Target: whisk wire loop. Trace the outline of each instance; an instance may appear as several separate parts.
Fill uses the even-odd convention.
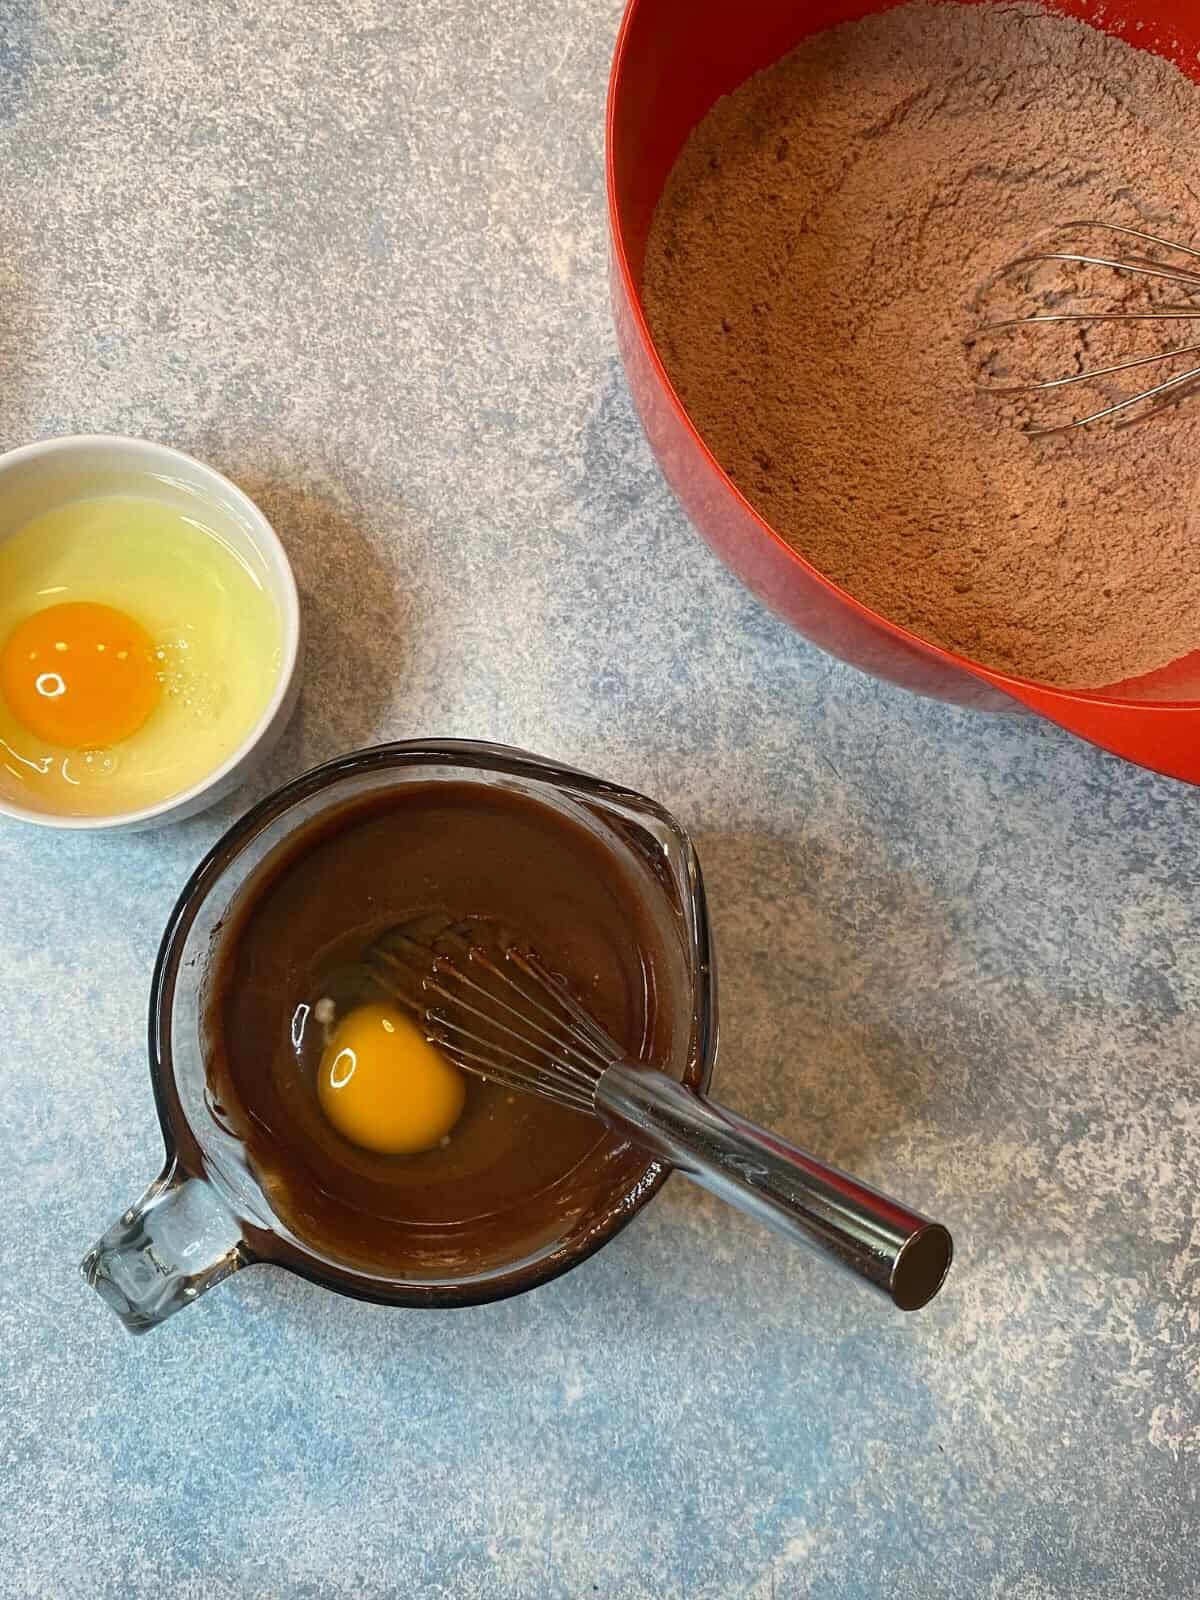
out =
[[[537,985],[540,991],[560,1006],[580,1033],[590,1040],[600,1060],[606,1064],[613,1059],[613,1053],[618,1048],[613,1040],[600,1026],[586,1009],[575,1000],[566,986],[558,983],[533,954],[515,949],[508,951],[508,959],[522,972]]]
[[[546,1069],[544,1065],[524,1058],[514,1051],[508,1051],[504,1062],[497,1061],[493,1051],[470,1050],[462,1037],[452,1037],[448,1030],[431,1017],[429,1038],[465,1071],[481,1078],[527,1094],[531,1089],[542,1096],[572,1109],[586,1112],[592,1109],[590,1099],[582,1093],[564,1086],[555,1073]],[[466,1039],[478,1044],[486,1043],[467,1033]]]
[[[424,990],[453,1003],[504,1035],[517,1039],[528,1047],[539,1050],[570,1076],[590,1086],[603,1070],[560,1033],[553,1033],[540,1021],[472,979],[453,963],[436,957],[431,975],[422,982]],[[480,952],[471,951],[470,959],[479,961],[490,973],[551,1021],[556,1020],[533,997],[525,995],[499,968]],[[501,1015],[483,1010],[452,992],[441,979],[453,982],[490,1003]],[[531,1032],[550,1042],[555,1049],[550,1050],[528,1036]],[[509,1016],[519,1024],[519,1031],[506,1021]]]
[[[1086,415],[1044,425],[1031,424],[1024,429],[1029,438],[1042,438],[1088,428],[1111,419],[1118,430],[1148,422],[1192,396],[1200,387],[1200,366],[1193,365],[1165,380],[1113,401]],[[1111,271],[1152,281],[1176,284],[1200,296],[1200,268],[1192,269],[1143,255],[1115,256],[1065,250],[1030,250],[998,269],[984,287],[989,288],[1007,278],[1040,265],[1059,264]],[[1143,311],[1104,311],[1070,310],[1003,318],[978,325],[969,337],[968,343],[1008,330],[1070,324],[1200,322],[1200,306],[1162,306]],[[1173,348],[1053,378],[1014,383],[977,383],[978,391],[999,397],[1053,392],[1200,355],[1200,343],[1187,343]],[[1079,218],[1054,231],[1057,236],[1082,231],[1107,233],[1139,241],[1164,252],[1200,262],[1200,250],[1130,226]]]
[[[438,953],[398,932],[372,949],[368,965],[376,984],[410,1011],[433,1040],[465,1070],[516,1090],[535,1091],[574,1110],[594,1110],[594,1087],[607,1067],[623,1052],[537,961],[512,947],[503,953],[503,966],[477,945],[465,944],[458,959]],[[472,966],[491,980],[491,986],[471,975]],[[509,967],[516,969],[528,983],[517,982]]]

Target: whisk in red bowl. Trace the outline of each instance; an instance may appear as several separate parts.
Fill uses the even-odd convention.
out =
[[[1058,688],[993,669],[919,637],[854,598],[796,552],[747,501],[707,448],[668,377],[645,318],[641,286],[648,234],[665,181],[688,135],[719,98],[820,30],[892,8],[900,0],[812,0],[804,6],[768,0],[628,0],[615,52],[608,96],[606,162],[611,252],[610,280],[618,343],[634,399],[653,450],[695,527],[733,572],[800,633],[834,655],[887,681],[957,704],[987,710],[1030,709],[1109,751],[1159,772],[1200,784],[1200,650],[1144,678],[1084,691]],[[1045,0],[1050,10],[1101,26],[1135,46],[1167,56],[1192,78],[1200,78],[1200,16],[1191,0],[1110,0],[1099,24],[1090,0]]]
[[[1001,358],[994,341],[1001,335],[1033,336],[1043,331],[1064,330],[1082,335],[1096,329],[1200,335],[1200,250],[1127,226],[1092,219],[1068,222],[1043,242],[997,270],[980,294],[1020,279],[1027,295],[1044,303],[1038,310],[982,323],[969,335],[968,344],[976,353],[990,342],[993,362]],[[1083,347],[1072,352],[1079,370],[1031,381],[979,383],[981,392],[999,396],[1059,396],[1070,390],[1103,390],[1119,379],[1125,390],[1084,415],[1031,423],[1023,430],[1032,438],[1047,437],[1110,422],[1118,429],[1145,423],[1168,412],[1200,391],[1200,343],[1192,336],[1183,344],[1174,337],[1163,339],[1162,349],[1100,364],[1086,360]],[[1039,291],[1033,280],[1040,268],[1087,269],[1093,279],[1129,280],[1140,290],[1163,287],[1191,302],[1177,304],[1140,297],[1137,309],[1104,309],[1118,303],[1093,282],[1086,297],[1100,302],[1088,306],[1060,288]],[[1126,254],[1096,253],[1107,235],[1130,248]],[[1156,367],[1170,372],[1150,384],[1128,381],[1127,375],[1137,373],[1139,380]],[[1074,236],[1093,241],[1092,248],[1062,249]],[[1155,253],[1134,255],[1137,246]]]

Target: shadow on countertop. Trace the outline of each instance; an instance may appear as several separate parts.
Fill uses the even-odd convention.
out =
[[[857,1173],[908,1129],[925,1121],[946,1075],[960,1076],[959,1063],[939,1059],[935,1026],[917,1028],[913,1010],[914,990],[936,979],[947,952],[948,930],[928,888],[874,865],[869,868],[806,834],[704,831],[695,836],[710,902],[720,995],[721,1047],[713,1087],[714,1097],[836,1165]],[[904,1173],[893,1174],[896,1191],[907,1200],[903,1181]]]

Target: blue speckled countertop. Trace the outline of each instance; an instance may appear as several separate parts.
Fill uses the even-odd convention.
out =
[[[290,548],[302,587],[312,649],[301,713],[266,773],[221,810],[167,831],[104,839],[0,826],[0,1013],[4,1066],[0,1151],[0,1595],[360,1600],[376,1596],[888,1600],[1144,1600],[1195,1593],[1200,1390],[1200,949],[1195,792],[1120,764],[1032,719],[983,719],[882,687],[810,649],[748,596],[691,533],[649,458],[618,368],[605,299],[600,120],[617,0],[202,0],[10,0],[0,14],[0,440],[105,429],[162,438],[214,462],[260,498]],[[676,1180],[633,1227],[575,1274],[511,1303],[459,1313],[394,1312],[343,1300],[269,1268],[246,1271],[147,1338],[134,1342],[77,1275],[80,1254],[157,1171],[161,1149],[144,1059],[143,1014],[158,933],[188,869],[239,809],[282,778],[352,745],[419,734],[484,736],[542,750],[658,795],[695,831],[709,880],[722,967],[724,1043],[717,1087],[737,1107],[947,1218],[960,1240],[952,1282],[930,1310],[909,1319]]]

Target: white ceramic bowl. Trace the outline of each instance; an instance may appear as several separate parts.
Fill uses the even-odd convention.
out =
[[[161,825],[199,812],[238,786],[274,746],[293,712],[299,688],[302,643],[299,601],[294,576],[283,546],[263,513],[238,487],[212,468],[168,446],[119,436],[87,435],[46,440],[0,454],[0,543],[11,537],[35,517],[68,501],[95,494],[144,492],[194,510],[202,508],[204,520],[265,575],[281,620],[280,670],[272,695],[258,722],[237,748],[203,779],[176,794],[143,809],[102,815],[68,816],[24,806],[0,793],[0,815],[59,829],[130,829]]]

